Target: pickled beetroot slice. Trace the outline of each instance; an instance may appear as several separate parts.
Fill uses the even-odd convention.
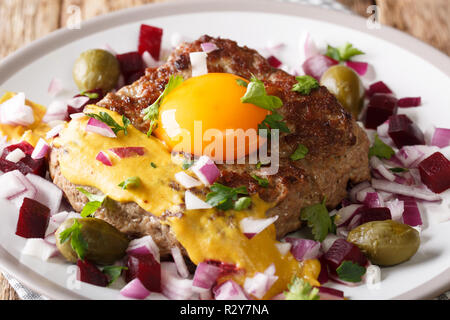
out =
[[[46,230],[48,226],[50,217],[50,209],[38,202],[32,199],[28,198],[24,198],[22,205],[20,209],[19,218],[17,224],[16,235],[26,238],[44,238]]]
[[[147,254],[143,255],[139,254],[129,255],[126,262],[127,269],[125,273],[125,278],[128,283],[137,277],[147,289],[152,292],[161,292],[161,266],[155,259],[152,254]]]
[[[389,118],[389,126],[388,133],[391,138],[399,149],[404,146],[413,145],[424,145],[425,143],[424,134],[420,129],[410,118],[405,115],[394,115]]]
[[[398,109],[397,104],[397,100],[392,94],[377,93],[371,97],[368,105],[367,110],[365,121],[365,127],[371,129],[375,129],[389,119],[389,117],[396,114]]]
[[[18,170],[25,175],[31,173],[41,176],[45,176],[46,170],[46,164],[45,159],[40,159],[36,160],[31,158],[34,148],[32,145],[24,141],[17,144],[11,145],[5,148],[0,158],[0,171],[4,172],[4,173],[16,170]],[[6,160],[7,155],[12,152],[18,148],[23,151],[26,155],[25,157],[16,163]]]
[[[384,207],[380,207],[372,208],[364,207],[360,209],[361,219],[359,224],[363,224],[372,221],[379,221],[388,220],[392,219],[391,213],[389,208]]]
[[[441,152],[436,152],[421,162],[418,167],[420,172],[421,181],[431,190],[436,193],[441,193],[447,190],[450,186],[450,162]]]
[[[120,54],[116,56],[119,62],[121,71],[124,76],[126,77],[137,72],[140,72],[145,69],[145,66],[141,56],[138,52],[127,52],[129,53]]]
[[[101,271],[97,266],[87,260],[77,260],[78,272],[77,277],[78,275],[78,280],[87,283],[98,286],[104,287],[108,286],[108,281],[107,276],[103,273]]]
[[[161,44],[162,36],[164,31],[160,28],[148,25],[142,24],[140,29],[139,40],[138,51],[141,56],[145,51],[149,52],[156,61],[158,61],[160,56]]]
[[[370,98],[371,97],[374,95],[379,93],[384,94],[391,94],[393,93],[391,89],[382,81],[381,81],[371,84],[367,92],[367,94]]]
[[[367,259],[357,246],[345,240],[346,239],[339,239],[335,240],[333,244],[323,257],[327,264],[330,272],[336,274],[336,269],[341,265],[343,261],[351,261],[360,265],[364,267],[367,263]]]
[[[272,67],[277,68],[281,66],[282,64],[282,62],[274,56],[269,56],[267,59],[268,62]]]

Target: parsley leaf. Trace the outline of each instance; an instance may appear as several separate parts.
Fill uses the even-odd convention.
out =
[[[285,291],[284,294],[287,300],[319,300],[319,291],[317,288],[313,288],[310,284],[299,277],[295,276],[292,281],[288,286],[288,291]]]
[[[98,210],[103,204],[107,196],[105,195],[96,195],[89,192],[83,188],[81,187],[77,187],[77,190],[81,192],[87,197],[89,201],[84,207],[80,214],[81,216],[85,218],[90,216]]]
[[[218,183],[214,183],[211,187],[211,191],[206,196],[206,202],[212,206],[224,211],[229,210],[235,207],[235,202],[238,201],[238,195],[248,195],[247,189],[245,186],[234,188],[228,187]]]
[[[356,48],[350,43],[346,43],[345,45],[336,48],[329,45],[328,44],[326,56],[338,61],[343,62],[350,60],[353,56],[359,55],[366,54],[360,50]]]
[[[139,177],[135,176],[136,177],[131,177],[120,183],[118,186],[125,190],[129,188],[136,188],[140,186],[141,185],[141,181]]]
[[[236,79],[237,84],[239,85],[247,88],[248,87],[248,83],[244,80],[240,79]]]
[[[292,87],[292,91],[298,92],[304,95],[308,95],[314,89],[318,88],[319,86],[319,82],[314,78],[310,76],[306,75],[304,76],[298,76],[296,77],[297,83]]]
[[[398,173],[407,172],[409,171],[409,169],[400,167],[396,167],[394,168],[389,168],[390,171],[394,173]]]
[[[60,242],[62,244],[64,243],[70,238],[72,248],[76,253],[81,260],[85,260],[84,259],[85,254],[88,247],[88,244],[82,235],[81,232],[82,225],[79,223],[78,219],[74,219],[72,226],[64,230],[59,234]]]
[[[151,162],[151,166],[154,168],[157,168],[157,165],[153,162]]]
[[[269,183],[268,179],[264,178],[262,178],[254,174],[251,174],[251,177],[258,182],[259,185],[265,188],[267,188],[269,184]]]
[[[283,104],[282,100],[276,96],[267,95],[263,81],[257,79],[257,78],[253,76],[247,86],[247,90],[245,94],[241,99],[241,103],[248,103],[253,104],[261,108],[268,110],[273,111],[281,107]]]
[[[182,168],[185,170],[189,169],[194,163],[195,162],[187,159],[186,159],[183,161]]]
[[[250,197],[240,197],[234,204],[234,210],[240,211],[246,209],[251,205],[252,201]]]
[[[324,203],[322,203],[303,208],[301,211],[301,219],[307,221],[308,227],[312,228],[312,232],[316,241],[322,242],[328,234],[330,232],[333,230],[333,225],[327,209]]]
[[[277,129],[285,133],[290,133],[290,131],[285,122],[281,121],[283,120],[283,116],[277,112],[273,111],[272,114],[267,115],[261,124],[258,125],[258,129],[261,130],[268,130],[269,133],[271,129]]]
[[[111,128],[115,134],[123,130],[125,135],[127,135],[128,131],[127,130],[128,125],[130,125],[131,121],[126,117],[123,114],[122,117],[123,126],[119,125],[108,113],[104,112],[100,112],[99,114],[89,113],[85,114],[88,116],[104,123],[111,127]]]
[[[157,125],[157,121],[159,113],[159,107],[162,100],[165,97],[172,91],[176,88],[183,83],[184,80],[182,76],[177,75],[175,76],[171,75],[167,84],[164,90],[154,103],[148,107],[143,110],[144,115],[143,120],[150,120],[150,125],[148,130],[147,135],[150,136]]]
[[[372,156],[376,156],[380,158],[389,159],[395,154],[395,152],[390,146],[386,144],[379,138],[377,134],[376,133],[374,143],[372,147],[370,147],[369,152],[369,160]]]
[[[362,280],[362,276],[366,273],[366,268],[355,263],[351,261],[343,261],[340,266],[336,269],[337,274],[340,279],[348,282],[352,282],[356,283],[361,281]]]
[[[94,99],[98,99],[99,95],[99,94],[95,92],[91,92],[83,91],[80,94],[80,95],[88,97],[88,98],[93,100]]]
[[[304,158],[308,153],[309,151],[307,147],[302,144],[299,144],[294,152],[290,157],[291,160],[294,161],[300,160]]]
[[[110,285],[116,281],[120,276],[122,272],[122,270],[128,270],[128,268],[123,266],[116,266],[112,265],[114,266],[105,266],[102,270],[103,273],[109,278],[109,282],[108,285]]]

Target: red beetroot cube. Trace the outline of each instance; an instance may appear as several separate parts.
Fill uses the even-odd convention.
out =
[[[119,62],[121,71],[124,76],[127,77],[137,72],[141,72],[146,69],[145,68],[144,62],[143,62],[141,54],[138,52],[127,52],[129,53],[120,54],[116,56]]]
[[[16,231],[16,235],[26,238],[44,238],[49,223],[50,215],[50,209],[44,205],[32,199],[28,198],[24,198],[22,205],[20,209],[19,217],[17,226]]]
[[[391,138],[394,142],[397,147],[400,148],[404,146],[415,145],[421,145],[425,144],[424,134],[417,125],[410,120],[407,116],[402,114],[403,115],[394,115],[389,118],[389,126],[388,133]]]
[[[138,50],[141,55],[146,51],[150,53],[155,60],[158,61],[160,56],[161,45],[163,30],[160,28],[143,24],[142,23],[140,30]]]
[[[31,155],[34,149],[34,147],[27,142],[23,141],[17,144],[11,145],[5,148],[0,158],[0,171],[3,171],[4,173],[16,170],[18,170],[25,175],[31,173],[44,177],[46,172],[46,164],[45,159],[40,159],[36,160],[31,158]],[[6,160],[7,155],[16,149],[20,149],[24,152],[26,156],[22,159],[16,163]]]
[[[77,262],[78,270],[79,271],[77,275],[78,280],[87,283],[98,286],[104,287],[108,286],[109,282],[106,275],[95,265],[87,260],[80,260],[80,258]]]
[[[393,93],[391,89],[382,81],[378,81],[380,82],[373,83],[369,88],[367,91],[367,95],[370,97],[371,97],[376,94],[391,94]]]
[[[271,56],[267,58],[268,63],[273,67],[276,68],[280,67],[282,64],[282,62],[274,56]]]
[[[441,193],[447,190],[450,186],[450,162],[441,152],[437,152],[422,161],[419,165],[419,169],[422,182],[431,190],[436,193]]]
[[[125,77],[125,84],[128,85],[133,83],[139,79],[145,74],[145,70],[140,70],[140,71],[133,73]]]
[[[148,254],[144,255],[129,255],[127,258],[126,265],[128,269],[125,272],[125,280],[129,282],[137,277],[147,289],[152,292],[161,292],[161,266],[155,259],[152,254]]]
[[[361,215],[360,224],[362,224],[373,221],[381,221],[388,220],[392,219],[391,213],[389,208],[383,207],[376,207],[372,208],[364,207],[360,210]]]
[[[376,129],[380,125],[384,123],[389,117],[397,113],[397,99],[393,95],[389,94],[384,94],[378,93],[371,97],[368,105],[366,114],[365,123],[366,128],[372,129]]]
[[[367,263],[367,259],[357,246],[345,240],[346,239],[339,239],[335,240],[333,244],[323,257],[329,267],[330,272],[335,273],[337,268],[341,265],[343,261],[351,261],[360,265],[364,267]]]

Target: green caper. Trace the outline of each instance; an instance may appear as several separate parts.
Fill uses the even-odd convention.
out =
[[[72,247],[70,238],[61,243],[60,234],[65,230],[72,227],[74,224],[74,220],[77,220],[81,226],[80,231],[82,237],[86,244],[86,249],[84,258],[94,263],[102,265],[109,265],[120,259],[124,256],[129,243],[128,239],[124,234],[108,223],[100,219],[94,218],[83,218],[77,219],[71,218],[63,222],[56,232],[56,245],[63,256],[69,261],[75,263],[78,259],[78,255]]]
[[[322,76],[320,82],[323,86],[327,87],[330,92],[335,95],[337,99],[345,109],[351,113],[356,118],[357,118],[363,106],[365,90],[361,80],[356,72],[349,68],[343,65],[338,65],[330,67]]]
[[[82,52],[74,64],[72,74],[73,74],[73,78],[80,91],[86,91],[100,88],[107,92],[116,87],[120,74],[120,66],[116,57],[107,51],[99,49],[93,49]]]
[[[419,232],[410,226],[391,220],[373,221],[361,225],[349,232],[347,240],[360,248],[367,256],[372,263],[384,266],[389,266],[398,264],[408,260],[417,252],[420,244],[420,239]]]

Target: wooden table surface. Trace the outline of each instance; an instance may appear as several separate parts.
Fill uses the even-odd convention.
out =
[[[67,25],[70,14],[70,6],[75,5],[81,8],[82,18],[84,20],[116,10],[156,2],[163,2],[167,0],[39,0],[0,0],[0,59],[12,53],[26,44],[51,32]],[[380,22],[405,31],[417,37],[450,55],[450,0],[337,0],[363,16],[368,16],[367,9],[369,5],[378,5]],[[5,279],[0,275],[0,300],[17,300],[18,296]],[[169,0],[173,1],[184,1],[182,0]]]

